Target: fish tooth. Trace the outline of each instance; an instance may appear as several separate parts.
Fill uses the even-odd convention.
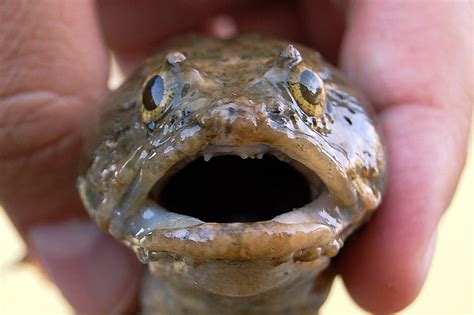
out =
[[[275,153],[274,156],[276,156],[280,161],[284,162],[288,162],[290,161],[287,156],[286,156],[283,154],[279,153]]]
[[[262,159],[263,157],[263,153],[260,153],[256,155],[257,159]]]
[[[204,154],[204,158],[205,162],[207,162],[214,156],[211,154]]]

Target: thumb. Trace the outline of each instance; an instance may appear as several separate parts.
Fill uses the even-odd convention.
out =
[[[140,282],[142,269],[136,258],[123,246],[104,234],[89,220],[73,219],[57,223],[34,226],[27,235],[27,242],[32,254],[39,262],[77,312],[85,314],[121,314],[133,307]]]

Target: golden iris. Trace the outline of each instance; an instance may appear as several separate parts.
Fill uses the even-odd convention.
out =
[[[155,75],[149,78],[144,86],[142,93],[142,119],[144,123],[148,123],[159,120],[163,115],[166,111],[171,103],[173,98],[175,94],[174,89],[167,87],[164,79],[162,75]]]
[[[314,72],[305,68],[303,71],[297,71],[297,74],[292,76],[289,81],[289,88],[295,100],[303,111],[308,115],[318,117],[324,115],[326,107],[326,95],[323,80]]]

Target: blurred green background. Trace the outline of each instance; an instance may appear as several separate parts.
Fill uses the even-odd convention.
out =
[[[425,286],[417,300],[401,313],[406,314],[473,314],[473,255],[474,249],[473,218],[472,213],[474,206],[474,156],[471,152],[474,142],[471,132],[470,143],[471,150],[465,169],[452,204],[442,219],[439,227],[438,240],[432,267]],[[0,314],[4,315],[43,314],[74,314],[56,288],[32,266],[17,263],[25,254],[23,244],[2,209],[0,211]],[[351,300],[344,288],[341,280],[337,279],[328,300],[321,310],[321,314],[364,314],[365,312],[356,306]]]

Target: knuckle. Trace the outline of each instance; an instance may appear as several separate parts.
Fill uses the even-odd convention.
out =
[[[46,91],[31,91],[17,94],[6,98],[0,99],[0,146],[2,149],[0,152],[0,161],[12,160],[17,158],[26,157],[30,158],[55,146],[72,137],[77,137],[79,126],[79,120],[71,103],[78,101],[66,96],[61,96],[52,92]]]

